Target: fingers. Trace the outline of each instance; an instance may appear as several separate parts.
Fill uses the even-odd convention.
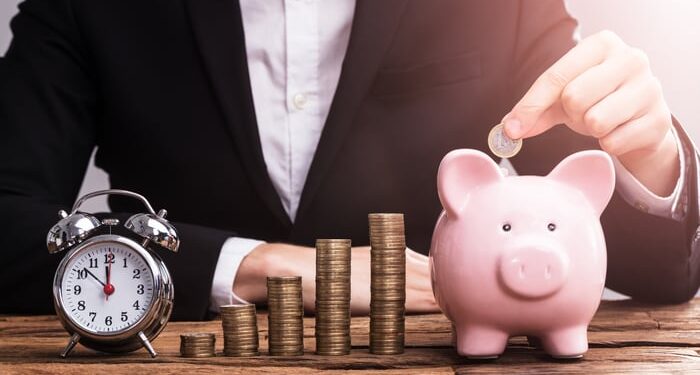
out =
[[[608,135],[619,126],[644,115],[646,111],[653,107],[655,102],[662,100],[660,85],[656,79],[649,79],[634,82],[624,85],[618,90],[609,95],[596,104],[585,113],[583,118],[588,134],[596,138],[600,139]],[[634,140],[631,139],[632,144]]]
[[[369,247],[352,247],[351,282],[351,313],[355,315],[365,315],[369,313],[370,295],[371,294],[370,281],[371,270],[370,265],[370,251]]]
[[[425,284],[430,288],[432,288],[430,284],[430,273],[429,258],[424,255],[407,249],[406,254],[406,273],[409,284],[415,280],[419,282],[426,282]]]
[[[423,313],[438,312],[439,308],[435,300],[430,279],[429,258],[425,255],[415,252],[407,247],[406,252],[406,311],[410,313]]]
[[[519,138],[526,138],[533,137],[545,132],[555,126],[567,122],[568,117],[562,107],[560,102],[557,102],[541,114],[535,123],[530,129],[528,133]],[[508,119],[509,113],[503,121],[505,128],[520,128],[521,126],[520,121],[516,119]],[[518,139],[517,137],[509,135],[512,139]]]
[[[406,312],[411,313],[431,313],[440,311],[433,294],[430,278],[429,260],[427,256],[406,248]],[[351,313],[356,315],[360,314],[365,315],[369,313],[369,306],[371,297],[370,286],[370,251],[368,247],[353,248],[352,283]]]
[[[567,85],[583,73],[593,67],[602,63],[611,52],[623,45],[621,39],[611,32],[602,32],[591,37],[585,39],[556,62],[539,77],[524,96],[506,117],[506,124],[506,131],[510,137],[515,139],[532,136],[547,130],[557,124],[537,120],[558,101]]]
[[[610,57],[600,64],[592,67],[580,75],[564,88],[561,98],[562,106],[569,118],[575,122],[580,122],[587,111],[597,103],[624,85],[628,78],[648,67],[648,61],[642,52],[631,52]]]
[[[417,298],[412,301],[407,301],[406,308],[406,313],[412,314],[431,313],[435,313],[440,312],[440,308],[435,301],[431,296],[425,296],[425,298]]]
[[[414,280],[407,284],[406,293],[406,311],[410,313],[417,313],[436,312],[440,310],[435,300],[430,281],[429,276],[425,277],[415,277],[419,275],[413,275]]]
[[[611,132],[598,140],[602,149],[612,155],[618,156],[623,155],[632,151],[638,151],[642,150],[653,151],[658,148],[670,129],[664,126],[659,126],[659,124],[670,123],[670,114],[667,110],[659,109],[649,113],[642,117],[630,121],[617,127]]]
[[[427,264],[429,260],[428,256],[424,255],[413,250],[409,248],[406,248],[406,253],[407,259],[416,260],[414,261],[425,263]]]

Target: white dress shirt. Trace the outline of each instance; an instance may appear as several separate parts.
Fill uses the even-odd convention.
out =
[[[303,187],[338,84],[342,64],[349,40],[356,0],[240,0],[248,64],[254,104],[262,150],[268,173],[290,219],[294,221]],[[618,162],[614,159],[617,175],[617,189],[630,204],[648,213],[680,220],[683,216],[683,209],[677,205],[685,179],[685,158],[679,141],[681,156],[681,176],[673,193],[668,197],[655,196]],[[214,276],[211,295],[211,310],[217,312],[219,306],[237,301],[245,303],[231,291],[240,264],[247,254],[263,242],[258,240],[235,237],[225,241],[220,254]]]

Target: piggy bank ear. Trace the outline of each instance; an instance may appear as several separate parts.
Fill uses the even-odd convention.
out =
[[[473,190],[480,186],[501,180],[503,177],[497,164],[487,155],[479,151],[470,149],[458,149],[447,154],[440,163],[437,182],[439,199],[448,216],[458,217],[461,211],[468,201]]]
[[[548,176],[548,178],[570,185],[581,191],[588,199],[591,204],[599,215],[603,212],[610,200],[615,188],[615,173],[613,164],[609,155],[603,151],[593,150],[589,150],[576,153],[569,156],[559,163]]]

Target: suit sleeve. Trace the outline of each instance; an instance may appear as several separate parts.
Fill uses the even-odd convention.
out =
[[[100,139],[99,119],[100,113],[97,71],[91,62],[89,49],[83,40],[69,0],[28,0],[21,5],[19,15],[12,20],[13,41],[5,57],[0,60],[0,227],[2,231],[0,238],[0,296],[0,313],[52,313],[53,307],[51,294],[52,279],[61,256],[47,254],[45,243],[46,233],[58,219],[57,210],[70,208],[75,200],[92,151]],[[225,231],[174,222],[183,240],[180,253],[163,255],[175,282],[175,319],[203,319],[207,314],[213,274],[220,250],[226,238],[235,234]]]
[[[700,284],[700,260],[697,255],[698,239],[698,163],[697,152],[679,123],[673,120],[686,150],[685,185],[682,192],[686,213],[681,221],[649,214],[637,209],[629,204],[616,192],[601,219],[605,234],[608,252],[607,287],[643,301],[662,303],[676,303],[686,301],[694,296]],[[520,9],[517,40],[513,53],[510,90],[512,105],[516,103],[538,76],[575,45],[576,21],[568,14],[561,0],[523,0],[519,3]],[[595,138],[580,136],[562,125],[539,136],[526,140],[522,151],[512,162],[519,173],[545,175],[560,161],[569,154],[580,150],[600,148]]]

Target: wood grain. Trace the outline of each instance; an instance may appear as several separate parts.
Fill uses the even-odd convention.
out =
[[[153,344],[160,355],[152,360],[143,350],[119,356],[96,353],[79,346],[69,359],[60,359],[57,354],[64,346],[68,336],[54,316],[0,316],[0,374],[27,373],[134,373],[141,371],[169,374],[221,373],[234,374],[307,374],[321,371],[342,372],[350,370],[357,374],[384,373],[388,374],[517,373],[599,373],[603,372],[672,373],[700,372],[700,299],[685,304],[669,306],[657,306],[628,301],[603,302],[589,329],[590,350],[582,360],[566,361],[554,360],[538,349],[530,347],[523,337],[512,338],[504,355],[493,361],[473,361],[458,356],[452,347],[450,322],[440,314],[407,316],[406,325],[406,354],[390,356],[370,355],[367,349],[369,320],[365,317],[353,317],[351,329],[353,348],[351,355],[327,357],[313,354],[314,342],[313,316],[305,318],[305,343],[307,354],[300,357],[272,357],[265,354],[252,358],[217,357],[202,359],[183,358],[179,356],[179,334],[187,332],[216,332],[218,352],[222,350],[222,334],[219,321],[197,322],[172,322]],[[267,348],[267,320],[264,313],[259,313],[259,321],[261,350],[265,353]]]

